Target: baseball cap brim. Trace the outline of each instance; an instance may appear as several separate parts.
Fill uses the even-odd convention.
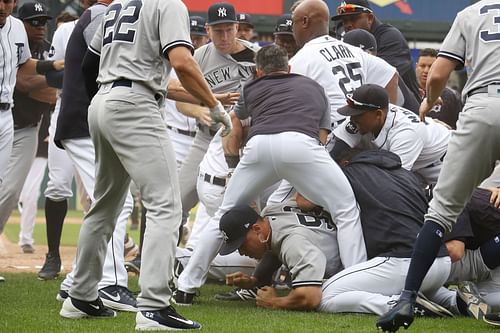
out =
[[[273,35],[293,35],[293,32],[281,31],[283,32],[274,32]]]
[[[337,15],[331,17],[331,20],[336,21],[342,18],[343,17],[347,16],[358,15],[363,13],[367,13],[367,11],[356,11],[358,12],[353,12],[345,13]]]
[[[206,36],[209,35],[205,32],[197,31],[191,31],[190,33],[191,35],[200,36]]]
[[[210,26],[219,24],[228,23],[240,23],[236,20],[218,20],[210,23],[206,23]]]
[[[33,15],[26,17],[22,18],[22,20],[28,20],[36,18],[43,18],[52,19],[53,17],[49,15]]]
[[[232,253],[241,247],[245,241],[246,237],[246,234],[241,237],[232,241],[228,242],[224,242],[219,252],[220,255],[227,255]]]
[[[351,107],[350,105],[347,105],[338,109],[337,110],[338,113],[345,116],[354,116],[359,115],[372,110],[373,109],[364,109]]]

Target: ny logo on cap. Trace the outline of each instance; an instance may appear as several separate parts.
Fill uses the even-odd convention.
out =
[[[35,3],[34,7],[35,11],[40,12],[44,11],[43,10],[43,8],[41,4],[39,3]]]
[[[287,19],[286,21],[286,25],[288,26],[292,26],[292,20]]]
[[[245,20],[245,14],[240,14],[239,17],[240,20]]]
[[[199,23],[195,20],[191,20],[191,26],[197,26],[198,24]]]
[[[225,17],[227,16],[227,12],[226,8],[222,7],[218,9],[218,16],[221,17]]]

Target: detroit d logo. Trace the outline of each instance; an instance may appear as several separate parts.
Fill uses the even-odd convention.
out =
[[[223,238],[226,243],[229,239],[229,238],[225,232],[225,231],[222,230],[221,233],[222,231]]]
[[[227,15],[227,13],[226,8],[221,7],[221,8],[218,9],[218,16],[221,17],[226,17]]]
[[[43,8],[41,4],[39,3],[35,3],[34,7],[35,11],[40,12],[44,11],[43,10]]]

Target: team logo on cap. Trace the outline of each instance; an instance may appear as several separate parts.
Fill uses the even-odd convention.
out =
[[[41,4],[39,3],[35,3],[34,7],[35,11],[40,12],[44,11],[43,10],[43,8]]]
[[[288,26],[292,26],[292,20],[288,19],[287,19],[285,24]]]
[[[223,237],[223,238],[226,243],[229,239],[229,238],[225,232],[224,230],[221,230]]]
[[[245,16],[246,18],[245,14],[240,14],[239,17],[240,20],[245,20]]]
[[[218,16],[221,17],[225,17],[227,16],[227,12],[226,8],[222,7],[221,6],[218,10]]]
[[[358,133],[358,129],[356,125],[351,121],[348,123],[347,123],[345,128],[347,132],[351,134],[355,134]]]
[[[195,20],[191,20],[191,26],[197,26],[198,24],[199,23]]]

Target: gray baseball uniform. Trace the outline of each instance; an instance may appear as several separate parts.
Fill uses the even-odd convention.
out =
[[[452,133],[438,183],[435,187],[426,220],[430,220],[439,224],[449,231],[468,200],[475,187],[493,171],[496,160],[500,159],[500,90],[500,34],[498,28],[500,2],[492,0],[483,0],[465,9],[458,14],[447,36],[444,41],[438,56],[453,59],[463,65],[466,61],[473,70],[463,90],[463,97],[467,99],[457,124],[457,130]]]
[[[168,51],[177,46],[191,48],[188,14],[185,5],[179,0],[153,0],[149,1],[121,0],[115,2],[108,7],[102,26],[97,32],[89,47],[90,51],[101,56],[98,81],[101,85],[89,108],[89,128],[96,152],[96,167],[95,202],[85,219],[81,230],[73,285],[69,293],[72,298],[90,301],[97,299],[97,286],[102,274],[102,267],[107,242],[111,236],[117,217],[123,206],[132,179],[141,190],[141,196],[147,211],[147,224],[142,252],[142,260],[140,281],[141,292],[137,299],[140,311],[165,309],[170,303],[171,291],[168,284],[173,272],[175,250],[181,218],[181,206],[174,151],[168,138],[166,126],[161,117],[159,104],[166,92],[165,88],[171,68],[167,58]]]
[[[244,84],[253,77],[255,66],[253,62],[253,55],[259,49],[255,45],[243,40],[238,41],[248,50],[252,51],[244,59],[240,59],[236,56],[223,54],[218,51],[212,42],[201,47],[195,51],[194,56],[198,63],[210,87],[214,93],[221,93],[239,91]],[[187,156],[183,162],[179,172],[179,176],[181,191],[181,197],[184,216],[186,218],[189,210],[195,206],[198,201],[198,197],[196,189],[196,184],[198,176],[198,168],[205,154],[217,128],[209,128],[203,125],[199,125],[199,129],[190,148]]]

